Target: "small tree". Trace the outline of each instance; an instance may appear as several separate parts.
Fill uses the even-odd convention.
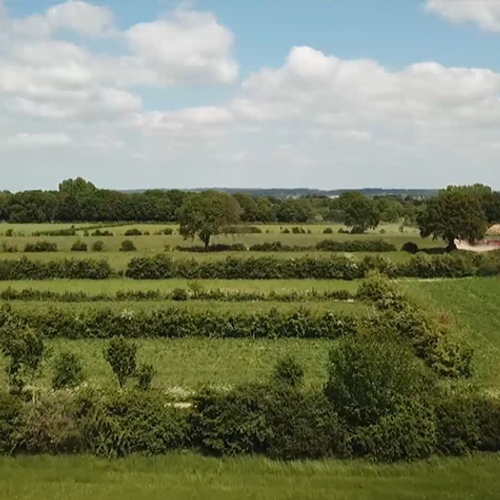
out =
[[[483,238],[487,229],[487,220],[478,196],[473,190],[450,186],[428,201],[419,215],[417,221],[421,236],[426,237],[431,236],[435,239],[442,238],[447,244],[448,250],[455,250],[454,239],[477,240]]]
[[[339,203],[344,215],[344,222],[346,226],[351,228],[351,233],[363,233],[368,229],[375,229],[378,225],[380,221],[379,214],[375,202],[361,193],[357,192],[343,192],[339,199]]]
[[[12,392],[20,393],[28,382],[32,384],[39,371],[40,366],[43,359],[45,348],[42,338],[31,329],[23,325],[7,323],[2,329],[0,333],[1,349],[4,355],[8,357],[9,361],[6,370],[11,388]]]
[[[136,251],[137,249],[133,241],[131,240],[123,240],[120,247],[120,251],[125,252],[127,252]]]
[[[132,378],[136,373],[136,362],[137,346],[133,343],[121,337],[110,340],[111,341],[108,348],[105,353],[105,359],[110,365],[119,382],[120,387],[123,388],[128,379]]]
[[[140,390],[146,391],[150,389],[152,384],[153,379],[156,373],[155,369],[154,369],[153,365],[149,364],[143,364],[136,370],[137,386]]]
[[[231,226],[239,223],[242,212],[242,210],[237,201],[231,196],[225,193],[213,191],[204,191],[204,192],[193,194],[187,196],[180,210],[180,234],[185,238],[193,238],[197,235],[203,243],[208,251],[211,236],[221,234],[227,234],[227,229]]]
[[[54,363],[54,372],[51,385],[54,390],[69,388],[74,388],[79,386],[84,381],[85,377],[83,367],[80,359],[76,354],[69,352],[64,352],[59,354]]]

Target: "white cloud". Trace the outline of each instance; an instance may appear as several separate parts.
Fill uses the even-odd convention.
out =
[[[128,63],[145,69],[148,73],[150,78],[155,79],[157,83],[176,83],[183,82],[212,81],[226,83],[233,83],[238,78],[238,67],[231,54],[234,40],[234,36],[230,30],[218,23],[216,18],[213,14],[182,10],[177,10],[170,18],[153,22],[137,24],[125,32],[125,36],[134,58],[128,60]],[[122,64],[126,65],[127,60],[122,60]]]
[[[12,20],[10,27],[12,35],[16,37],[39,38],[48,37],[50,34],[59,30],[67,30],[89,36],[96,36],[111,32],[114,27],[114,22],[112,13],[106,7],[97,6],[81,1],[69,1],[51,7],[43,14],[37,14],[23,18]]]
[[[500,32],[500,3],[496,0],[427,0],[426,6],[426,10],[440,15],[449,21],[455,23],[472,22],[476,24],[485,31]]]
[[[72,139],[66,133],[18,133],[8,137],[0,138],[0,146],[10,148],[35,148],[58,147],[68,146],[72,144]]]

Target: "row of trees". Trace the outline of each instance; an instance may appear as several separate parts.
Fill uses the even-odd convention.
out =
[[[0,219],[13,223],[54,222],[81,222],[138,221],[178,222],[180,210],[185,201],[194,194],[176,190],[150,190],[140,193],[128,193],[99,189],[82,178],[67,180],[61,183],[58,191],[29,191],[14,193],[4,192],[0,193]],[[377,225],[379,221],[394,222],[406,217],[409,221],[414,220],[419,202],[410,198],[406,199],[392,197],[368,198],[360,193],[348,192],[337,198],[330,198],[326,196],[312,196],[286,199],[265,196],[257,197],[242,193],[229,196],[240,206],[239,217],[243,223],[300,223],[325,221],[330,222],[352,222],[352,227],[358,226],[362,218],[362,226]]]

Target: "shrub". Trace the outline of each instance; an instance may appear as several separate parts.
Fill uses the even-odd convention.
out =
[[[95,236],[102,237],[106,237],[113,236],[113,233],[108,230],[101,231],[100,229],[97,229],[90,235]]]
[[[292,228],[292,233],[295,234],[306,234],[306,231],[301,227],[295,226],[293,227]]]
[[[105,353],[105,358],[111,367],[118,380],[119,385],[123,388],[126,382],[136,374],[136,360],[137,346],[121,337],[112,339],[107,350]]]
[[[72,245],[71,250],[71,251],[80,252],[87,252],[88,250],[88,246],[86,243],[79,240]]]
[[[195,396],[191,422],[192,424],[194,443],[204,451],[219,456],[265,452],[270,434],[266,421],[268,391],[266,386],[252,385],[238,387],[228,392],[222,392],[206,388]]]
[[[382,240],[356,240],[346,241],[324,240],[316,244],[316,249],[321,251],[344,252],[391,252],[396,251],[396,247],[392,244]]]
[[[222,234],[260,234],[263,232],[262,231],[259,227],[255,226],[241,225],[243,226],[233,226],[225,228],[222,232]]]
[[[161,232],[165,235],[172,235],[174,234],[174,230],[171,228],[166,228]]]
[[[330,227],[328,227],[323,230],[323,234],[331,234],[333,233],[333,229]]]
[[[45,396],[41,399],[32,401],[24,405],[20,413],[15,435],[16,443],[16,450],[26,453],[74,453],[81,450],[81,435],[77,413],[77,403],[72,396],[60,393]]]
[[[343,228],[339,228],[337,232],[340,234],[350,234],[350,233],[347,229]]]
[[[25,245],[24,252],[28,253],[35,252],[57,252],[58,248],[56,243],[41,240],[34,243],[29,243]]]
[[[15,253],[18,251],[18,247],[15,245],[11,245],[6,242],[2,242],[2,252],[7,253]]]
[[[146,391],[151,389],[153,379],[156,373],[156,372],[152,364],[144,364],[140,366],[136,371],[137,385],[140,390]]]
[[[172,450],[184,448],[188,441],[188,428],[186,414],[165,404],[161,395],[144,392],[118,394],[92,402],[86,415],[82,420],[84,448],[96,455],[110,458],[128,455],[132,453],[140,453],[148,455],[155,455],[164,454]]]
[[[418,245],[416,243],[409,241],[402,245],[401,250],[409,253],[414,254],[418,253],[419,249]]]
[[[406,405],[399,406],[396,412],[382,417],[378,423],[357,430],[352,439],[353,452],[355,456],[364,457],[376,461],[389,462],[418,460],[426,458],[435,452],[437,442],[436,425],[433,408],[417,402],[411,402]]]
[[[127,252],[136,251],[137,249],[133,241],[129,240],[123,240],[120,247],[120,251],[125,252]]]
[[[288,228],[284,228],[281,232],[284,234],[290,234],[290,230]]]
[[[126,230],[124,234],[126,236],[140,236],[144,233],[138,229],[136,228],[133,228]]]
[[[0,392],[0,453],[11,453],[15,447],[15,434],[17,430],[19,418],[21,410],[21,402],[19,398],[4,392]]]
[[[266,419],[269,432],[266,454],[273,458],[281,460],[314,459],[335,455],[344,456],[348,454],[346,430],[329,403],[322,394],[314,393],[303,393],[292,389],[281,389],[270,393],[267,405]]]
[[[172,293],[172,297],[171,295],[172,300],[177,301],[184,301],[189,300],[189,294],[187,290],[183,288],[175,288]]]
[[[0,339],[1,349],[3,353],[9,360],[6,370],[12,392],[21,392],[24,388],[27,382],[33,382],[37,374],[45,352],[45,347],[41,336],[36,334],[33,330],[23,325],[14,323],[7,323],[2,326],[0,333]]]
[[[289,356],[284,358],[278,362],[274,369],[272,376],[272,380],[276,386],[281,387],[297,388],[303,383],[304,372],[302,368],[294,358]]]
[[[97,252],[101,252],[104,250],[104,246],[105,246],[103,242],[99,240],[99,241],[94,242],[92,246],[92,251]]]
[[[398,342],[392,340],[375,339],[361,335],[341,340],[330,353],[328,372],[328,379],[325,389],[325,394],[341,417],[350,425],[365,427],[376,424],[383,418],[397,413],[398,409],[412,400],[416,400],[432,390],[432,384],[411,352]]]
[[[11,228],[10,228],[6,230],[5,236],[8,237],[13,237],[14,235],[14,230]]]
[[[64,352],[59,354],[54,363],[54,372],[51,385],[54,390],[69,388],[74,388],[79,386],[84,381],[85,377],[83,367],[80,359],[76,354],[69,352]]]

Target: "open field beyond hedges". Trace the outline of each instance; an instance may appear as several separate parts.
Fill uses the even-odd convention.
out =
[[[117,461],[109,461],[88,457],[34,457],[0,458],[0,493],[4,499],[29,500],[36,498],[58,500],[107,500],[111,499],[132,500],[143,498],[150,500],[174,499],[179,500],[386,500],[497,500],[500,489],[500,457],[493,455],[479,455],[458,459],[435,459],[415,464],[400,464],[388,466],[373,465],[360,461],[349,462],[339,461],[301,462],[283,463],[257,458],[212,459],[187,453],[155,458],[133,457]]]

